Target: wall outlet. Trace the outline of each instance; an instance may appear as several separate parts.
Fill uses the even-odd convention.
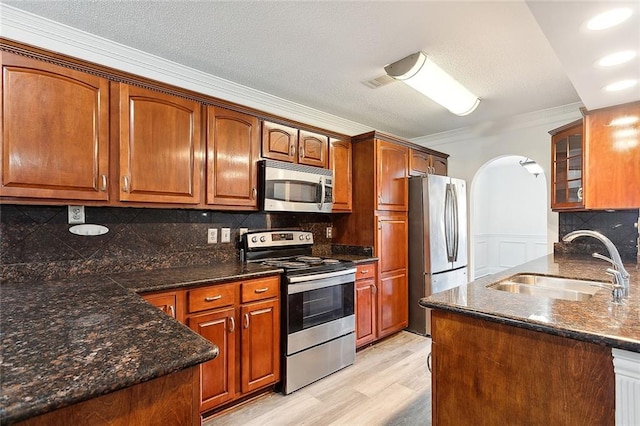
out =
[[[221,228],[221,241],[222,243],[226,243],[230,242],[230,228]]]
[[[248,228],[240,228],[239,231],[239,237],[238,237],[240,241],[242,240],[241,236],[248,232]]]
[[[327,227],[326,230],[326,238],[332,238],[332,227]]]
[[[208,244],[216,244],[218,241],[218,230],[215,228],[209,228],[207,234]]]
[[[68,223],[73,225],[76,224],[85,224],[85,217],[84,206],[76,206],[68,205]]]

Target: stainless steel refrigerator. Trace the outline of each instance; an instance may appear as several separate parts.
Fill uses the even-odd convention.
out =
[[[418,303],[419,299],[467,283],[467,234],[466,185],[465,180],[436,175],[409,178],[409,322],[408,329],[419,334],[431,335],[431,320],[430,310],[421,307]]]

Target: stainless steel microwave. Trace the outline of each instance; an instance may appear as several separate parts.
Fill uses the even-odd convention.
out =
[[[327,169],[272,160],[261,160],[260,165],[260,174],[262,182],[262,210],[267,211],[331,213],[332,209],[332,171]]]

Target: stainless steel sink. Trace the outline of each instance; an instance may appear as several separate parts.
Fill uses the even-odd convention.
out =
[[[556,299],[575,301],[584,301],[589,299],[597,292],[607,285],[607,283],[548,276],[532,274],[518,274],[504,280],[488,286],[488,288],[514,293],[527,294]]]

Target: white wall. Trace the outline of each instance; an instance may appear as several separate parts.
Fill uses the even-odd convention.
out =
[[[450,176],[461,178],[468,182],[468,199],[471,200],[471,194],[475,176],[482,167],[492,159],[510,155],[526,156],[534,160],[543,167],[546,176],[551,176],[550,169],[551,156],[549,131],[580,118],[579,108],[581,104],[577,103],[504,119],[498,123],[489,122],[475,128],[470,128],[413,139],[415,143],[449,154],[448,172]],[[552,253],[553,243],[558,241],[558,215],[550,210],[550,191],[547,191],[546,207],[547,251]],[[470,250],[469,259],[474,259],[473,225],[476,213],[472,209],[469,213]]]
[[[535,176],[527,172],[519,163],[525,157],[515,156],[507,156],[492,160],[480,169],[472,183],[470,208],[474,213],[471,229],[471,239],[475,255],[471,262],[473,277],[477,278],[484,275],[498,272],[549,253],[547,246],[546,212],[547,182],[544,174]]]

